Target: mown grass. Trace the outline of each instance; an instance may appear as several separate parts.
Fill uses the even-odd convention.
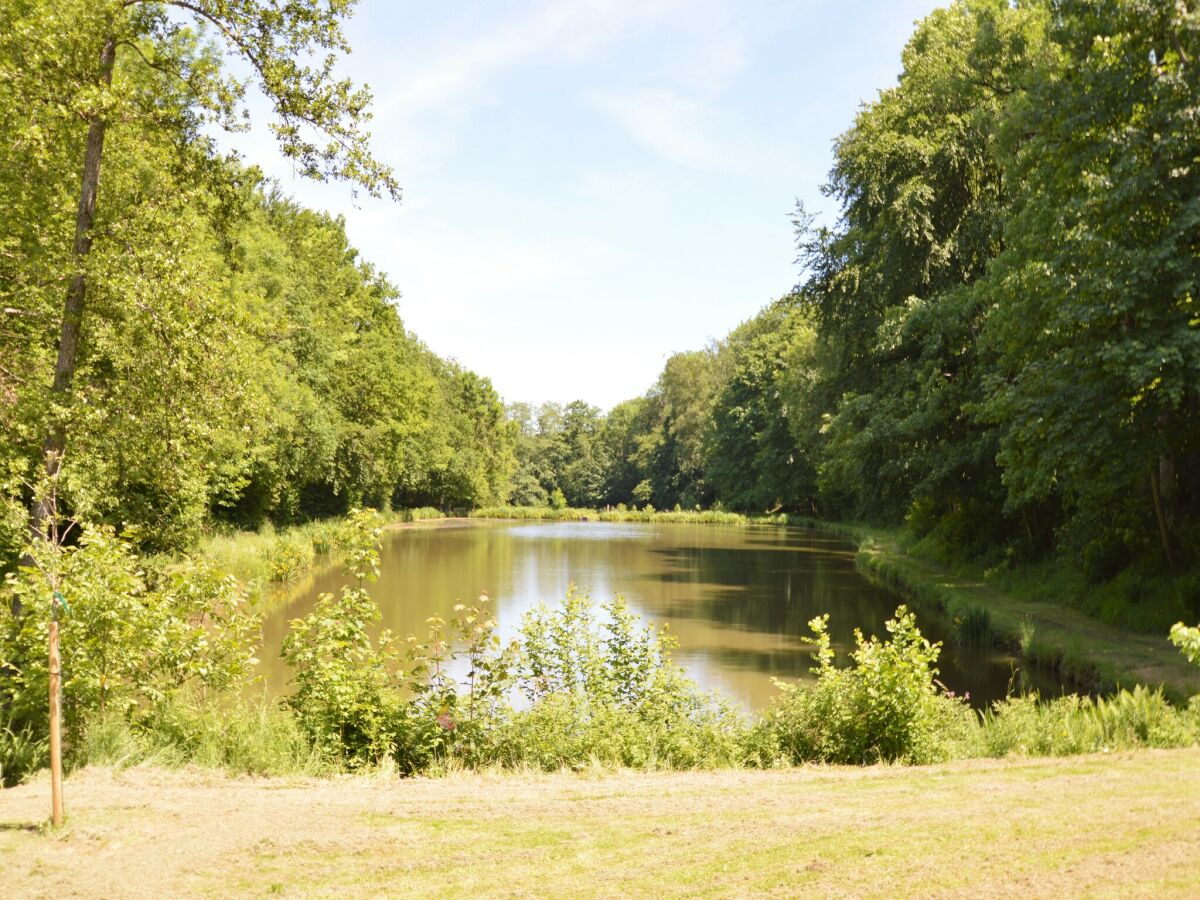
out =
[[[440,779],[234,780],[203,773],[86,770],[67,779],[68,826],[56,834],[36,829],[46,810],[44,782],[0,793],[0,858],[6,859],[5,896],[156,894],[160,896],[715,896],[1195,896],[1200,889],[1200,781],[1194,778],[1200,749],[1029,761],[957,763],[917,769],[818,767],[768,772],[636,774],[588,769],[576,774],[461,775]]]

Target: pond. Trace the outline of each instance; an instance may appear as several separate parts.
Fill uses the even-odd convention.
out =
[[[777,690],[771,679],[812,678],[808,620],[828,611],[833,644],[841,655],[853,647],[853,628],[885,636],[884,625],[900,601],[892,594],[867,582],[854,568],[854,547],[823,532],[793,527],[577,522],[529,523],[489,522],[463,527],[413,528],[385,533],[381,577],[370,591],[383,612],[383,624],[401,636],[426,634],[426,619],[436,614],[448,620],[457,601],[472,603],[481,592],[487,592],[504,641],[515,637],[523,614],[539,602],[558,603],[572,582],[600,603],[620,593],[646,621],[668,625],[680,643],[675,658],[699,684],[735,699],[749,709],[762,709]],[[918,624],[929,638],[944,641],[939,678],[955,693],[969,693],[974,706],[1004,697],[1016,679],[1049,695],[1062,692],[1044,673],[1019,671],[1019,660],[1002,650],[957,647],[939,617],[918,613]],[[308,613],[320,592],[337,592],[346,579],[335,569],[318,573],[264,624],[263,672],[272,691],[286,690],[289,672],[277,653],[290,619]]]

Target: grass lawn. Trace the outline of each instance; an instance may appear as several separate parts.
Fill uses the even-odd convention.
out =
[[[0,793],[0,869],[4,896],[215,896],[276,894],[332,896],[499,896],[744,895],[1195,896],[1200,893],[1200,749],[1036,760],[976,761],[930,767],[808,768],[783,771],[662,774],[460,775],[435,780],[355,777],[322,780],[234,779],[210,772],[84,770],[67,779],[69,823],[59,834],[41,828],[49,799],[45,779]]]

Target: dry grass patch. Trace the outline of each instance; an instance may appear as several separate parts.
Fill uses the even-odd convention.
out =
[[[1200,749],[1047,760],[976,761],[924,768],[807,768],[788,771],[664,774],[458,775],[440,779],[343,778],[323,780],[236,780],[208,773],[86,770],[69,779],[70,824],[58,835],[40,829],[47,787],[41,782],[0,793],[0,859],[5,863],[5,896],[456,895],[542,896],[701,895],[914,895],[1057,896],[1085,894],[1196,895],[1200,882],[1193,860],[1200,851]]]

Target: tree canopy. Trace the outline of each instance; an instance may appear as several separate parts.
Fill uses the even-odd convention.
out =
[[[646,397],[619,406],[598,427],[610,452],[607,503],[715,504],[746,511],[797,510],[827,518],[902,523],[961,555],[1031,562],[1055,553],[1077,562],[1091,581],[1110,579],[1123,571],[1176,572],[1182,594],[1198,598],[1184,574],[1200,563],[1200,326],[1196,303],[1200,271],[1200,142],[1194,104],[1200,93],[1200,15],[1190,3],[1114,0],[1087,4],[1052,0],[960,0],[920,21],[904,52],[899,80],[858,112],[850,129],[837,140],[826,194],[839,204],[836,220],[822,225],[800,205],[795,216],[802,278],[791,293],[707,349],[672,357]],[[548,486],[566,463],[545,468]]]

